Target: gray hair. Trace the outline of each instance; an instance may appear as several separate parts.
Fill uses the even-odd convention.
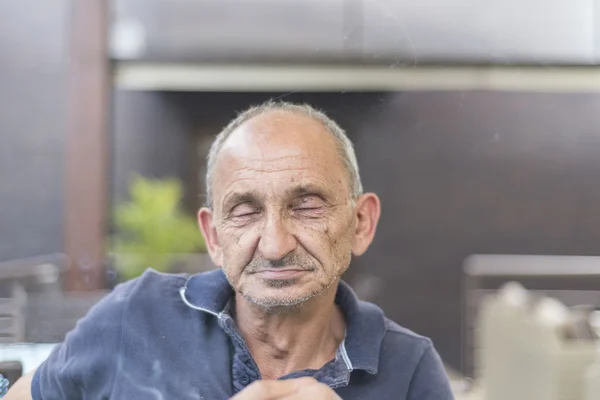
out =
[[[214,171],[221,150],[225,142],[232,132],[245,123],[255,117],[271,111],[288,111],[294,113],[305,115],[322,124],[334,137],[343,164],[348,174],[352,195],[354,199],[362,194],[363,189],[359,173],[359,169],[353,145],[343,129],[334,121],[324,113],[306,104],[296,104],[285,102],[279,102],[269,101],[260,105],[252,107],[242,112],[234,119],[217,135],[215,140],[211,146],[207,159],[206,192],[206,203],[208,207],[212,207],[212,187]]]

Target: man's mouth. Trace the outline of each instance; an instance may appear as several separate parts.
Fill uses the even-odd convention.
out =
[[[312,270],[297,268],[270,268],[266,269],[261,269],[252,273],[264,279],[275,280],[286,280],[299,278],[301,276],[310,272]]]

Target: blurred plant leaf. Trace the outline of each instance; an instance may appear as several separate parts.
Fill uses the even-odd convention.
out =
[[[182,196],[182,188],[180,183],[177,179],[155,180],[136,176],[129,187],[130,201],[119,204],[114,209],[114,220],[118,233],[111,238],[110,249],[117,257],[116,269],[123,279],[130,279],[140,275],[146,268],[151,267],[159,271],[167,272],[171,262],[170,257],[177,254],[205,251],[205,243],[194,218],[184,214],[179,207]]]

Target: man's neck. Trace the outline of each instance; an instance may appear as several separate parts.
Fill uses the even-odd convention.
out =
[[[344,338],[345,330],[345,323],[341,310],[335,305],[334,301],[337,285],[333,285],[326,292],[287,312],[273,313],[268,312],[236,294],[235,318],[239,329],[247,344],[252,355],[255,360],[264,379],[276,379],[295,371],[307,369],[318,369],[334,358],[338,347]]]

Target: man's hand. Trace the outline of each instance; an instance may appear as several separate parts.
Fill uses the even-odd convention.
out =
[[[18,380],[14,384],[4,398],[6,400],[32,400],[31,389],[31,385],[33,376],[36,371],[33,371],[23,376]]]
[[[319,382],[312,378],[301,378],[297,379],[271,381],[263,380],[254,382],[231,399],[232,400],[327,400],[341,400],[341,398],[328,386]]]

